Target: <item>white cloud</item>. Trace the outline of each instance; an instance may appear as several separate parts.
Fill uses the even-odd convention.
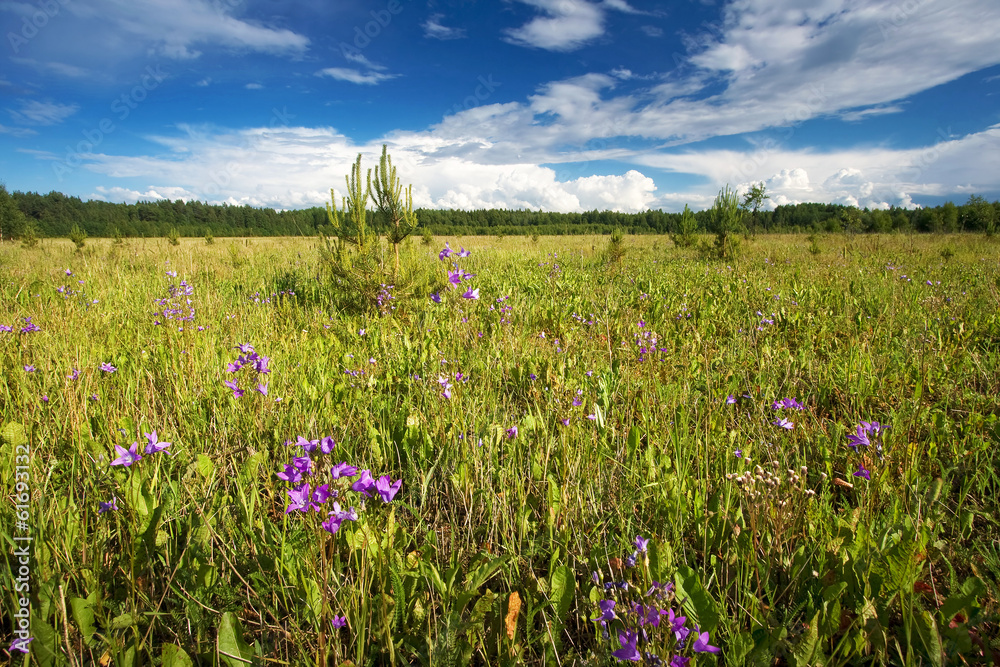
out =
[[[45,71],[46,70],[65,77],[72,78],[101,78],[101,75],[96,75],[90,70],[74,65],[58,62],[40,62],[34,59],[26,58],[11,57],[10,61],[14,63],[31,67],[37,70]]]
[[[374,85],[396,77],[394,75],[371,71],[369,72],[362,72],[358,69],[348,68],[333,67],[323,69],[316,73],[319,76],[328,76],[335,79],[363,85]]]
[[[264,88],[263,84],[251,82],[253,83],[247,83],[245,86],[246,89],[251,90],[260,90]]]
[[[546,14],[535,18],[519,28],[506,30],[507,40],[515,44],[554,51],[573,51],[604,33],[604,13],[601,7],[582,0],[520,0],[526,4],[530,4]]]
[[[138,201],[181,200],[186,202],[196,200],[197,196],[192,192],[183,188],[173,187],[150,187],[144,192],[127,188],[97,186],[96,191],[90,197],[101,201],[134,203]]]
[[[444,14],[433,14],[423,23],[424,33],[425,37],[442,40],[450,40],[464,38],[467,32],[463,29],[444,26],[441,22]]]
[[[79,110],[79,106],[75,104],[62,104],[51,102],[43,102],[36,100],[21,100],[20,110],[7,109],[11,116],[16,122],[33,125],[54,125],[60,123]]]
[[[844,120],[850,122],[859,121],[872,116],[884,115],[904,112],[902,105],[887,105],[885,106],[879,106],[853,111],[844,112],[839,115]]]
[[[199,57],[204,49],[224,48],[296,56],[303,54],[309,46],[309,39],[288,29],[236,17],[228,10],[236,4],[211,0],[74,0],[53,4],[59,11],[31,41],[31,49],[38,61],[53,70],[60,68],[65,76],[79,76],[82,69],[105,73],[108,68],[132,65],[137,57],[156,55],[179,60],[191,60]],[[38,6],[7,2],[0,4],[0,11],[23,12],[23,5],[37,13]]]
[[[0,134],[8,134],[17,137],[25,137],[39,134],[34,130],[23,128],[14,128],[0,125]]]

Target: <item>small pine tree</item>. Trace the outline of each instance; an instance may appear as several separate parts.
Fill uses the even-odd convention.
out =
[[[78,252],[84,248],[86,244],[87,235],[85,231],[80,228],[77,224],[74,224],[69,233],[69,238],[75,245]]]
[[[215,243],[215,239],[210,228],[206,228],[206,230],[204,238],[206,245],[212,245]]]
[[[734,257],[739,244],[738,234],[743,230],[742,216],[743,212],[737,192],[727,186],[718,194],[710,211],[712,228],[716,235],[713,254],[718,258],[724,260]]]
[[[21,246],[26,249],[34,248],[38,246],[39,240],[37,226],[34,220],[29,217],[20,236],[21,240]]]
[[[681,218],[678,222],[676,232],[670,235],[671,241],[678,247],[686,248],[694,246],[697,240],[697,234],[698,225],[693,213],[686,204]]]
[[[179,233],[176,227],[171,227],[168,232],[166,237],[171,246],[178,246],[180,243],[179,238]]]

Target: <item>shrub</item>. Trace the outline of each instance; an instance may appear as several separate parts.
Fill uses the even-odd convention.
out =
[[[74,224],[69,233],[69,239],[75,244],[77,251],[82,250],[86,243],[87,235],[85,231],[81,229],[78,225]]]
[[[677,247],[688,248],[694,246],[697,241],[696,233],[698,228],[696,220],[688,205],[686,204],[680,220],[678,223],[676,231],[670,235],[671,240]]]

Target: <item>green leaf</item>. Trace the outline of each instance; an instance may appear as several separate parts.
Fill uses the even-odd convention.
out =
[[[201,476],[207,479],[211,477],[214,470],[214,465],[211,459],[206,454],[199,453],[197,456],[197,470]]]
[[[679,566],[675,573],[674,580],[677,599],[681,601],[687,614],[693,617],[703,632],[713,632],[718,625],[719,614],[717,605],[701,584],[698,574],[688,566]]]
[[[630,429],[628,434],[626,443],[628,451],[630,457],[634,457],[641,438],[641,433],[638,427],[634,425]]]
[[[550,599],[556,611],[556,617],[557,625],[561,625],[566,616],[573,601],[576,583],[572,569],[564,565],[556,568],[550,579],[551,589]]]
[[[78,629],[86,644],[90,645],[96,630],[95,625],[95,617],[93,609],[93,605],[96,600],[97,593],[95,592],[87,599],[77,597],[69,599],[69,604],[74,621]]]
[[[445,583],[437,569],[432,563],[422,560],[419,565],[421,573],[434,587],[438,594],[443,596],[447,594],[448,589]]]
[[[183,649],[175,645],[167,644],[162,647],[161,652],[161,663],[162,667],[193,667],[193,661]]]
[[[924,651],[930,662],[935,667],[940,667],[943,663],[943,653],[942,644],[936,621],[930,611],[926,610],[921,610],[913,619],[916,630],[924,649]]]
[[[136,618],[131,612],[126,612],[112,619],[110,626],[112,630],[120,630],[134,626],[137,622]]]
[[[466,578],[465,589],[472,591],[476,591],[488,581],[506,562],[510,560],[510,556],[506,555],[490,560],[470,571]]]
[[[985,592],[985,586],[979,577],[969,577],[961,586],[961,594],[955,593],[948,597],[940,608],[940,612],[944,621],[949,621],[958,613],[964,609],[969,609],[974,603],[977,597]]]
[[[813,665],[818,665],[825,664],[825,658],[823,658],[820,645],[818,627],[820,614],[817,612],[813,617],[806,631],[801,637],[791,650],[792,664],[795,667],[807,667]]]
[[[241,667],[247,664],[252,664],[253,650],[243,639],[243,628],[237,616],[231,612],[224,612],[221,618],[218,630],[217,647],[221,661],[230,667]]]
[[[17,422],[8,422],[0,432],[0,436],[5,442],[13,447],[23,446],[29,443],[25,428],[23,425]]]

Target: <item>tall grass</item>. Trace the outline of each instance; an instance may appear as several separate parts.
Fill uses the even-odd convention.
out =
[[[16,444],[31,448],[31,660],[43,665],[112,664],[605,664],[622,644],[593,621],[614,580],[671,582],[673,608],[686,614],[723,652],[696,656],[707,664],[913,664],[989,660],[997,647],[998,441],[1000,251],[970,237],[828,236],[811,245],[799,237],[758,237],[729,262],[707,261],[656,239],[624,237],[619,261],[608,263],[602,238],[434,238],[434,245],[402,243],[400,261],[410,268],[435,266],[438,290],[455,260],[437,258],[444,241],[472,252],[458,263],[471,276],[436,303],[422,293],[376,315],[339,312],[314,241],[280,239],[98,242],[42,241],[37,248],[0,247],[0,345],[0,473],[13,494]],[[341,501],[362,511],[333,535],[319,527],[329,512],[285,513],[290,485],[275,476],[297,454],[296,437],[336,439],[332,455],[315,454],[317,482],[341,461],[404,481],[388,504],[341,487]],[[267,390],[234,398],[227,368],[247,342],[270,359]],[[127,467],[109,465],[119,452],[154,430],[171,447]],[[170,319],[158,304],[181,279],[191,286],[194,320]],[[851,450],[847,436],[874,419],[889,428],[869,446]],[[15,545],[15,505],[0,509],[0,537]],[[637,534],[651,541],[633,571],[627,561]],[[3,582],[4,610],[18,605],[12,577]],[[805,409],[772,407],[783,398],[795,398]],[[480,288],[478,300],[460,298],[467,284]],[[9,637],[15,623],[5,611],[0,628]],[[41,331],[19,334],[28,317]],[[114,497],[118,508],[97,514]]]

